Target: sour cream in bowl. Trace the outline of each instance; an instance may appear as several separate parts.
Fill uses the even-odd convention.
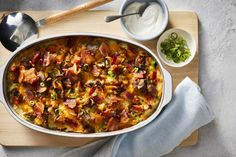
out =
[[[121,8],[120,14],[125,14],[134,13],[138,11],[141,5],[142,6],[145,2],[149,2],[149,6],[147,7],[142,15],[142,16],[138,15],[134,15],[121,18],[121,25],[124,31],[130,36],[135,39],[140,40],[150,40],[155,38],[159,36],[165,29],[167,25],[168,21],[168,10],[166,5],[162,0],[150,1],[130,1],[130,0],[124,2]]]

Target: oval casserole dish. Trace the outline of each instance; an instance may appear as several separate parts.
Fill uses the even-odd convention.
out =
[[[166,104],[170,101],[172,94],[172,82],[170,74],[163,68],[159,60],[153,52],[144,46],[140,44],[127,39],[123,39],[118,37],[106,35],[91,33],[71,33],[67,34],[64,34],[41,38],[29,43],[27,43],[18,48],[9,58],[7,62],[1,67],[0,74],[0,90],[2,90],[0,94],[0,100],[1,100],[12,117],[22,124],[28,127],[37,131],[46,133],[60,136],[75,137],[104,137],[121,134],[125,133],[141,128],[149,123],[158,116],[161,111]],[[58,130],[54,130],[40,126],[39,126],[28,121],[23,118],[14,110],[12,105],[9,100],[9,95],[7,92],[8,85],[6,84],[7,80],[7,76],[9,68],[14,59],[24,51],[35,45],[39,45],[44,42],[49,42],[53,40],[61,39],[66,38],[78,38],[81,37],[99,38],[113,41],[117,41],[121,43],[127,43],[136,47],[143,50],[150,56],[155,60],[160,69],[161,75],[163,76],[162,89],[162,94],[159,103],[157,107],[153,113],[145,119],[132,126],[113,130],[114,129],[98,132],[81,132],[83,133],[77,132],[69,132]],[[100,91],[95,92],[93,91],[92,95],[96,98]],[[113,73],[110,73],[111,77],[112,77]]]

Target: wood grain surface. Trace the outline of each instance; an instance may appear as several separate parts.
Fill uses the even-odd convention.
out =
[[[13,119],[8,113],[3,106],[0,102],[0,144],[7,146],[80,146],[98,139],[94,138],[72,138],[60,137],[37,132],[23,126]],[[105,16],[110,15],[117,14],[117,12],[111,11],[88,11],[67,18],[60,22],[44,27],[40,28],[40,37],[48,35],[63,33],[74,32],[92,32],[115,35],[125,37],[123,38],[128,38],[121,28],[118,20],[111,23],[105,23],[103,19]],[[170,17],[169,21],[168,28],[172,28],[174,27],[183,29],[191,33],[195,38],[198,44],[198,20],[197,16],[194,12],[184,11],[170,11]],[[170,72],[173,78],[173,84],[175,89],[177,84],[187,76],[188,76],[194,81],[198,84],[198,51],[196,55],[192,62],[186,66],[181,68],[172,68],[164,65],[166,69]],[[36,20],[43,18],[58,12],[59,11],[25,11],[25,13],[29,14]],[[182,146],[190,146],[196,144],[198,139],[198,132],[196,131],[180,145]],[[6,59],[10,54],[0,43],[0,64],[3,64]],[[154,52],[156,52],[157,39],[145,42],[140,42],[150,48]],[[3,13],[8,13],[6,12],[0,12],[0,18]]]

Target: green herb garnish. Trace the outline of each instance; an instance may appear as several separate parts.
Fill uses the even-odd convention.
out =
[[[55,109],[54,110],[55,114],[58,115],[59,113],[59,109],[57,108]]]
[[[131,111],[130,115],[132,116],[130,117],[136,118],[137,117],[137,113],[136,113],[133,111]]]
[[[153,60],[152,62],[151,60],[151,64],[154,68],[155,66],[156,68],[157,62]]]
[[[98,94],[99,93],[95,92],[91,95],[94,97],[98,95]]]
[[[66,92],[67,95],[71,93],[71,89],[67,89],[69,90]]]
[[[165,55],[168,60],[172,60],[176,63],[178,63],[186,61],[191,55],[190,49],[189,49],[186,41],[183,37],[178,35],[178,34],[174,32],[172,33],[171,33],[169,37],[162,42],[161,43],[161,52],[165,54]]]
[[[29,102],[32,107],[35,103],[36,102],[32,100]]]
[[[108,71],[108,76],[112,77],[113,79],[115,76],[115,75],[112,71]]]
[[[56,100],[57,95],[55,91],[53,89],[53,92],[51,94],[51,98],[52,100]]]
[[[138,67],[134,67],[134,72],[136,72],[136,74],[139,70],[139,68]]]
[[[155,70],[156,65],[157,67],[157,62],[155,61],[151,61],[151,66],[149,66],[149,71],[151,71]]]
[[[40,86],[43,87],[45,86],[45,83],[44,82],[40,82]]]

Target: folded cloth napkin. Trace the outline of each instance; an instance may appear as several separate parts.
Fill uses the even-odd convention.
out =
[[[0,157],[5,157],[6,155],[4,152],[4,150],[2,146],[0,144]]]
[[[195,130],[206,124],[210,122],[214,119],[214,115],[210,107],[203,96],[200,92],[200,87],[187,77],[177,86],[171,101],[158,117],[146,126],[135,131],[125,134],[106,139],[100,140],[84,146],[79,148],[75,148],[62,154],[62,157],[157,157],[161,156],[170,152],[177,146]]]

